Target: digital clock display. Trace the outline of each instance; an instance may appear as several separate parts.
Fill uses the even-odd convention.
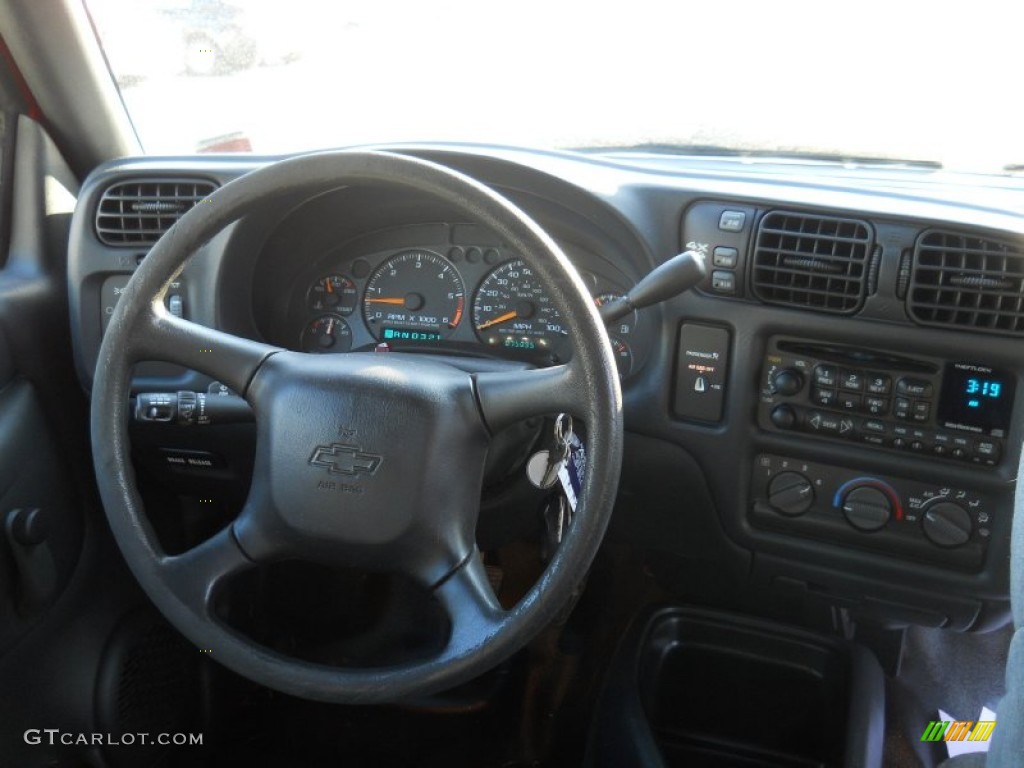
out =
[[[1001,431],[1005,434],[1009,427],[1014,397],[1015,381],[1011,375],[982,365],[967,363],[946,364],[943,382],[943,388],[938,410],[939,419],[945,427],[992,434]]]
[[[966,381],[964,390],[964,394],[968,396],[966,402],[967,407],[972,408],[981,408],[985,402],[984,398],[988,398],[997,399],[1001,397],[1003,386],[1002,380],[993,380],[973,377],[969,377]]]

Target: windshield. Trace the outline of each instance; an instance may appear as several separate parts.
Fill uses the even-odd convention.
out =
[[[551,148],[689,148],[937,162],[958,169],[993,172],[1024,160],[1015,119],[1016,87],[1008,74],[1018,72],[1015,5],[974,3],[675,2],[631,0],[620,5],[558,0],[519,0],[508,5],[470,0],[332,2],[323,0],[86,0],[122,97],[147,152],[180,154],[204,151],[288,152],[369,143],[416,141],[465,141]]]

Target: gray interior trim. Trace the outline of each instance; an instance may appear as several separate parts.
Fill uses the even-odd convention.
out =
[[[31,92],[41,108],[51,133],[66,154],[71,165],[82,177],[100,162],[116,157],[140,153],[142,148],[108,68],[101,47],[92,32],[91,23],[81,0],[0,0],[0,15],[4,20],[4,39]]]

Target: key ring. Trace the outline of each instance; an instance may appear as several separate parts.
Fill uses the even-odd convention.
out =
[[[562,412],[556,419],[554,429],[556,441],[560,444],[567,441],[567,436],[573,433],[573,423],[571,415]]]

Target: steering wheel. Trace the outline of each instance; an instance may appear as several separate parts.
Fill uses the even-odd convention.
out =
[[[467,681],[506,659],[553,620],[585,576],[604,535],[616,494],[622,451],[621,395],[613,354],[590,295],[558,245],[513,203],[471,178],[431,162],[387,152],[339,151],[301,156],[271,164],[228,183],[180,219],[154,247],[133,276],[115,309],[99,353],[91,404],[92,442],[98,486],[113,534],[137,580],[167,619],[190,640],[230,669],[267,687],[308,699],[344,703],[378,703],[435,692]],[[545,282],[556,307],[574,325],[574,355],[566,365],[471,374],[425,355],[362,353],[319,355],[292,352],[172,317],[164,307],[164,295],[192,253],[234,220],[282,195],[363,184],[396,185],[429,194],[496,233],[522,256]],[[277,560],[295,558],[410,576],[432,592],[448,616],[448,638],[430,657],[379,668],[337,668],[285,656],[241,634],[218,618],[212,602],[219,587],[238,572]],[[127,406],[134,363],[162,360],[207,373],[245,397],[256,415],[257,441],[253,479],[246,502],[235,520],[206,541],[179,555],[164,552],[145,514],[130,460]],[[514,608],[503,610],[490,587],[474,538],[489,439],[501,429],[528,417],[565,411],[586,423],[588,466],[573,524],[544,573]],[[323,483],[332,467],[322,459],[340,444],[358,448],[358,476],[349,483]]]

